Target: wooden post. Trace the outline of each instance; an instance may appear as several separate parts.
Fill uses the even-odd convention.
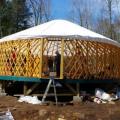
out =
[[[80,84],[78,83],[76,83],[77,95],[78,96],[80,96]]]
[[[106,77],[106,64],[107,60],[106,62],[107,56],[107,46],[108,45],[104,44],[104,71],[105,75],[102,76],[104,80]]]
[[[87,44],[86,49],[87,54],[86,52],[87,64],[86,62],[87,68],[87,73],[86,71],[87,75],[87,79],[88,79],[89,73],[89,65],[88,67],[89,63],[89,60],[88,62],[89,58],[89,52],[88,54],[89,50],[89,47],[88,40],[86,46]]]
[[[41,38],[41,42],[40,55],[40,78],[42,78],[42,67],[43,55],[43,38]]]
[[[64,39],[62,39],[61,46],[61,58],[60,71],[60,79],[63,79],[63,75],[64,63]]]
[[[30,72],[29,71],[29,64],[30,60],[29,62],[30,58],[30,41],[28,41],[27,46],[27,77],[28,77]]]
[[[25,82],[24,83],[23,89],[24,91],[24,95],[27,95],[27,86]]]
[[[119,77],[119,49],[117,47],[117,53],[116,51],[117,57],[116,65],[118,66],[116,66],[117,68],[117,80]]]
[[[98,78],[98,74],[97,76],[98,72],[98,56],[99,58],[98,51],[98,42],[96,42],[96,78]]]

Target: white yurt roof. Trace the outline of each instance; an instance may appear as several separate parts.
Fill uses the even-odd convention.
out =
[[[58,37],[75,38],[87,40],[103,42],[113,44],[117,46],[120,46],[120,44],[117,42],[111,39],[99,34],[89,30],[85,28],[71,22],[64,20],[52,20],[52,21],[33,27],[30,28],[16,33],[2,38],[1,40],[0,38],[0,42],[15,40],[22,39],[30,39],[35,38],[52,37]]]

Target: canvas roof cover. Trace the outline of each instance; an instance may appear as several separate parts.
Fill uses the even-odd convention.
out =
[[[89,30],[85,28],[71,22],[64,20],[52,20],[52,21],[33,27],[30,28],[16,33],[2,38],[1,40],[0,38],[0,42],[8,41],[12,40],[27,39],[37,38],[52,37],[59,37],[74,38],[88,40],[102,42],[109,43],[120,47],[120,44],[117,42],[111,39],[99,34]]]

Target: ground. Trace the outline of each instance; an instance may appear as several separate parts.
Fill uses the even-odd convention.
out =
[[[0,97],[0,111],[5,111],[9,108],[15,120],[120,120],[120,101],[116,101],[115,104],[97,104],[92,102],[88,102],[76,104],[72,105],[73,104],[64,105],[60,105],[56,106],[52,104],[48,105],[34,105],[26,103],[20,103],[16,100],[18,100],[18,98],[9,96],[3,96],[5,97]]]

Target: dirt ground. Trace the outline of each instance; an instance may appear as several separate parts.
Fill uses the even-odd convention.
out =
[[[7,96],[3,96],[5,97],[0,97],[0,112],[5,111],[9,108],[15,120],[120,120],[120,101],[116,101],[115,104],[98,104],[91,102],[87,102],[78,104],[70,105],[60,105],[56,106],[52,104],[48,105],[34,105],[26,103],[20,103],[16,100],[19,100],[15,97]]]

